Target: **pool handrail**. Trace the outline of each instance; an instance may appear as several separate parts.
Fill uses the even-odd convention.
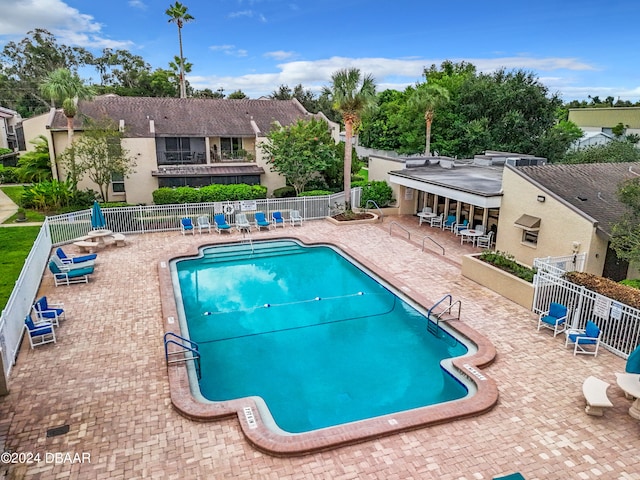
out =
[[[163,336],[164,342],[166,365],[185,362],[193,359],[198,379],[199,381],[201,377],[200,354],[198,344],[190,340],[172,332],[168,332]],[[179,347],[180,351],[169,352],[168,344],[173,344]],[[183,355],[183,357],[170,360],[170,356],[174,356],[176,355]],[[169,337],[173,337],[185,343],[181,343]],[[191,357],[186,355],[187,351],[191,353]]]
[[[366,210],[369,203],[372,203],[377,210],[378,210],[379,214],[380,221],[383,222],[383,219],[384,215],[381,209],[375,201],[371,199],[369,199],[365,204],[365,205],[363,208]]]
[[[424,252],[425,246],[425,240],[428,239],[442,249],[442,255],[445,255],[445,248],[435,240],[431,237],[428,235],[427,235],[423,237],[422,242],[422,252]]]
[[[408,234],[408,238],[410,241],[411,236],[411,232],[406,228],[397,222],[394,221],[390,223],[389,233],[391,236],[393,226],[395,225],[399,227],[403,230]]]

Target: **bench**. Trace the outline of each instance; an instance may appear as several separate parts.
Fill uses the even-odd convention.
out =
[[[614,406],[609,400],[606,392],[610,384],[603,381],[593,376],[589,376],[583,383],[583,393],[587,404],[585,408],[585,412],[590,415],[599,416],[603,416],[605,408]]]
[[[96,248],[98,247],[98,243],[85,240],[75,242],[72,244],[78,247],[83,251],[89,253],[94,253]]]
[[[115,233],[117,234],[113,234],[112,237],[117,247],[118,246],[125,246],[125,242],[126,238],[123,234],[119,233]]]

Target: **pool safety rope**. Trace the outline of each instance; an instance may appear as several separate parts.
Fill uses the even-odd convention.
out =
[[[332,300],[341,299],[365,295],[365,293],[360,291],[354,294],[350,294],[346,295],[329,297],[323,297],[317,296],[312,299],[301,300],[276,304],[268,303],[261,305],[233,311],[212,312],[208,311],[203,312],[203,316],[208,316],[220,314],[225,314],[250,311],[262,308],[269,308],[287,306],[307,303],[324,300]]]
[[[367,313],[363,315],[359,316],[316,323],[272,330],[245,334],[236,336],[209,340],[199,340],[197,344],[204,344],[238,339],[287,331],[290,331],[319,326],[339,323],[349,321],[387,315],[395,310],[398,296],[392,295],[393,301],[391,307],[386,311],[374,314]],[[358,293],[348,295],[333,297],[315,297],[314,299],[291,302],[280,304],[268,304],[248,309],[241,309],[236,311],[245,311],[254,310],[260,308],[271,308],[277,306],[281,306],[313,302],[317,301],[352,297],[364,295],[364,292],[356,292]],[[204,312],[203,315],[215,315],[215,312]],[[236,312],[217,312],[227,314]]]

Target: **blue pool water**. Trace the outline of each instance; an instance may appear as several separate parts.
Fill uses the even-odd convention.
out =
[[[468,394],[467,388],[441,367],[440,360],[465,355],[467,348],[441,329],[437,335],[428,332],[426,317],[333,249],[325,246],[305,247],[293,241],[258,242],[251,246],[238,244],[203,249],[201,257],[176,261],[174,265],[180,292],[176,292],[178,304],[183,311],[190,339],[198,343],[202,357],[200,391],[207,400],[221,401],[252,396],[262,397],[278,428],[291,433],[298,433],[463,398]]]

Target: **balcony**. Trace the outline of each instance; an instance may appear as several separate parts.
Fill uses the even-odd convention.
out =
[[[206,164],[206,157],[205,152],[177,151],[163,151],[158,159],[158,165],[189,165]]]
[[[231,151],[224,150],[219,153],[213,149],[211,151],[211,161],[216,163],[231,162],[255,162],[255,153],[253,152],[242,149]]]

